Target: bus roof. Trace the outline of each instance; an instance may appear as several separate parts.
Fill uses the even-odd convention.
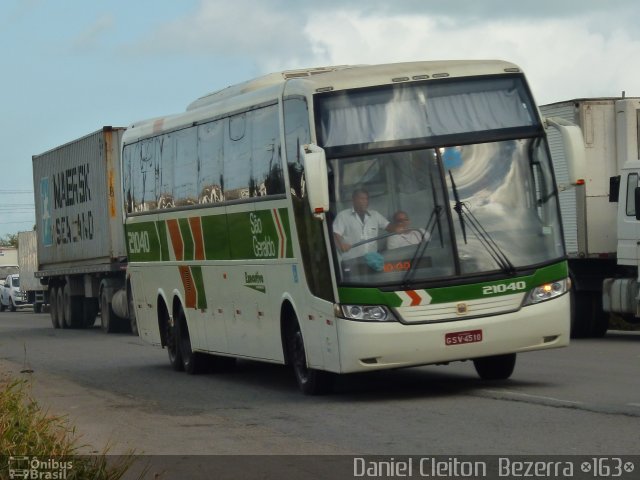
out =
[[[188,105],[186,112],[137,122],[131,125],[125,133],[124,143],[130,143],[158,132],[179,128],[203,118],[231,112],[276,99],[282,94],[285,83],[289,83],[298,92],[311,94],[321,92],[438,78],[489,75],[520,72],[519,67],[513,63],[497,60],[452,60],[396,63],[375,65],[342,65],[283,71],[269,74],[216,91],[199,98]]]
[[[507,72],[520,71],[519,67],[511,63],[495,60],[474,60],[468,61],[459,60],[455,61],[434,61],[412,62],[372,65],[348,65],[321,67],[307,69],[289,70],[273,73],[210,93],[194,101],[187,107],[187,111],[215,103],[219,101],[275,85],[279,85],[291,80],[298,80],[307,85],[313,91],[320,89],[338,89],[357,86],[366,86],[413,80],[422,80],[428,78],[468,76],[473,75],[498,74]]]

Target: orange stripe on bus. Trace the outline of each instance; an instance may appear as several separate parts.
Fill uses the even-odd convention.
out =
[[[412,299],[410,306],[415,306],[420,305],[422,299],[421,297],[416,291],[412,290],[408,290],[407,292],[406,290],[407,295]]]
[[[170,219],[172,220],[167,220],[167,224],[176,260],[182,261],[184,257],[184,246],[178,223],[178,221],[174,219]]]
[[[280,221],[279,214],[277,210],[278,209],[273,209],[274,216],[277,228],[279,234],[280,248],[280,257],[278,258],[284,258],[285,238],[282,227]]]
[[[205,260],[204,254],[203,233],[202,235],[201,217],[189,217],[189,222],[191,229],[194,242],[195,249],[194,256],[195,260]]]
[[[196,308],[197,294],[195,286],[193,280],[191,272],[190,267],[186,266],[178,266],[183,285],[185,294],[185,306],[188,308]]]

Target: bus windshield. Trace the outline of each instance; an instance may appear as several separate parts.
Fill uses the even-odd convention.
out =
[[[377,133],[366,142],[363,136],[368,129],[347,129],[334,135],[329,133],[331,127],[318,135],[325,139],[331,178],[331,230],[339,281],[343,285],[405,286],[447,278],[478,275],[489,272],[513,274],[518,270],[559,260],[564,255],[556,192],[544,136],[535,133],[536,124],[523,90],[509,80],[513,93],[501,90],[490,98],[481,93],[459,102],[451,96],[441,109],[424,109],[421,124],[414,115],[411,132],[403,134]],[[466,109],[466,122],[453,129],[454,104]],[[390,97],[386,111],[401,110],[418,114],[420,108],[407,105],[394,107]],[[364,125],[356,109],[349,121],[356,125]],[[327,106],[322,105],[323,116],[336,118]],[[438,129],[433,121],[427,126],[426,118],[436,118],[440,112]],[[438,144],[445,137],[459,142]],[[481,108],[491,111],[494,115],[483,116]],[[364,148],[375,143],[381,148]],[[341,147],[349,147],[348,155]],[[461,92],[460,81],[455,87]],[[420,97],[413,91],[413,99]],[[475,117],[467,115],[473,110]]]

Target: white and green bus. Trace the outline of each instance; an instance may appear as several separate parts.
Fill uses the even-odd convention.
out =
[[[569,341],[568,277],[557,196],[544,126],[524,77],[518,66],[500,61],[443,61],[364,66],[345,66],[281,72],[223,89],[194,101],[184,113],[130,125],[123,137],[123,182],[129,262],[128,273],[140,337],[167,348],[172,368],[189,372],[227,367],[240,358],[292,365],[300,389],[309,395],[326,392],[336,374],[471,360],[482,379],[506,379],[512,374],[517,353],[566,346]],[[346,253],[334,231],[337,216],[344,210],[363,223],[361,239]],[[402,246],[391,240],[402,232],[393,221],[398,211],[410,217],[414,240]],[[581,145],[573,127],[559,125],[570,152],[578,159]],[[352,208],[353,192],[366,192],[368,202],[363,213]],[[381,219],[376,228],[364,227],[367,216]]]

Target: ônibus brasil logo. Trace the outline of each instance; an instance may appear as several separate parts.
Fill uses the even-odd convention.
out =
[[[68,474],[73,468],[73,461],[55,458],[44,458],[25,456],[10,456],[8,459],[9,479],[14,479],[63,480],[67,478]]]

